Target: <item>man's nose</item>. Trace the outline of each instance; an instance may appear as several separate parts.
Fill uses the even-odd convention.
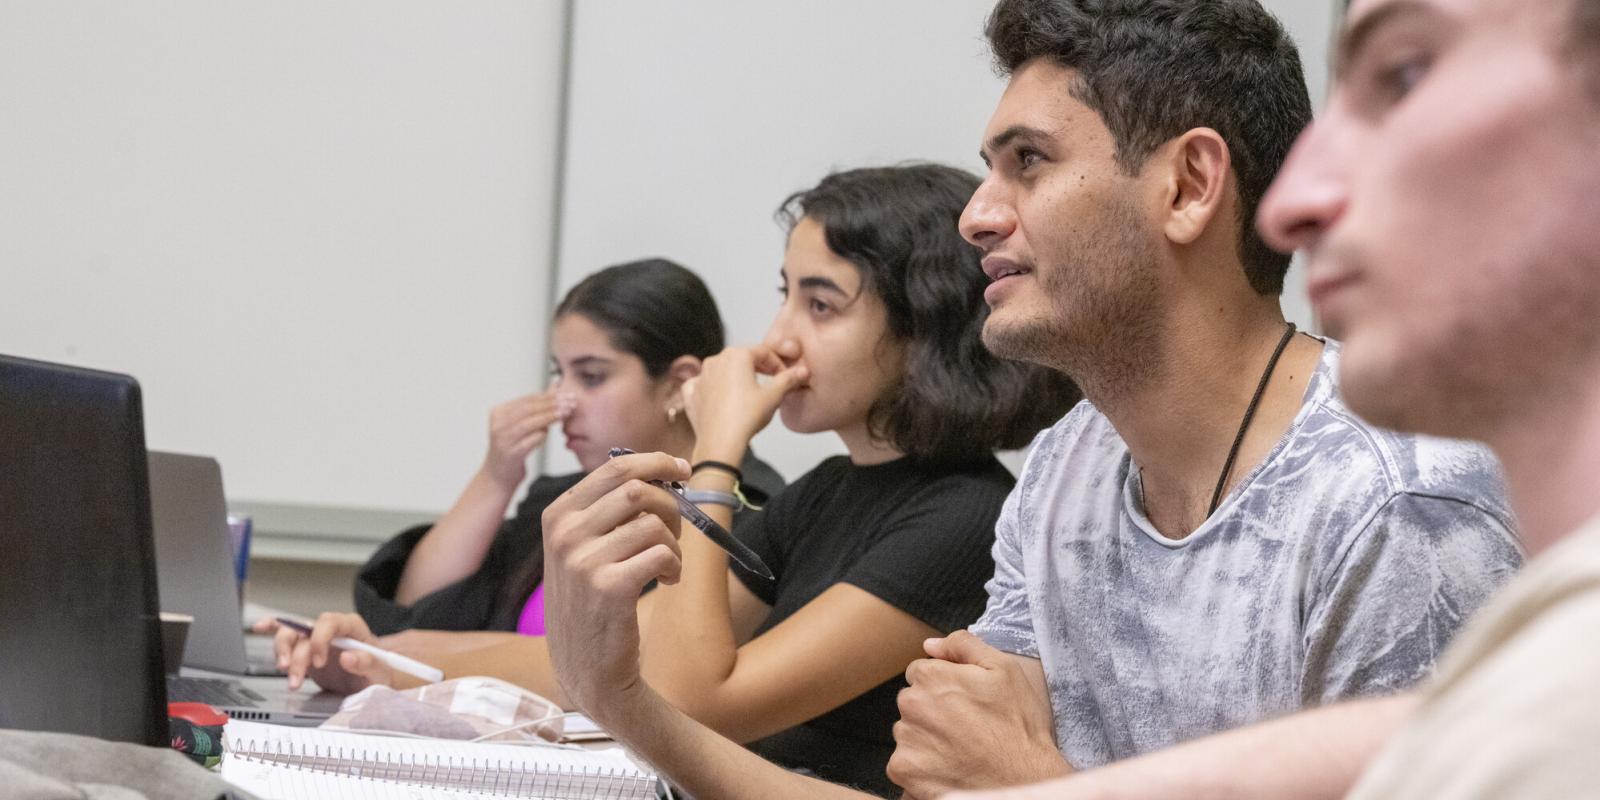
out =
[[[1314,123],[1303,132],[1264,198],[1257,215],[1257,229],[1270,247],[1285,253],[1312,247],[1323,237],[1345,211],[1348,203],[1348,191],[1340,167],[1342,163],[1335,131],[1320,123]]]
[[[1016,225],[1016,215],[1011,194],[992,173],[977,189],[964,209],[959,221],[960,232],[967,241],[985,250],[991,249],[1014,232]]]

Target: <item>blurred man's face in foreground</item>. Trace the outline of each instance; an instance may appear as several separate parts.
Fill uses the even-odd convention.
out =
[[[1577,23],[1574,4],[1597,0],[1354,0],[1338,47],[1335,88],[1323,113],[1301,138],[1262,207],[1258,224],[1274,246],[1308,251],[1311,300],[1330,333],[1344,340],[1342,383],[1349,405],[1377,424],[1438,434],[1491,439],[1528,400],[1528,388],[1554,393],[1586,378],[1568,373],[1598,346],[1600,302],[1600,76],[1600,34]]]

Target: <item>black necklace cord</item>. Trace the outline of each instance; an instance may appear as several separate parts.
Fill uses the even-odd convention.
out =
[[[1283,352],[1296,331],[1296,326],[1290,322],[1278,343],[1261,377],[1258,385],[1244,415],[1234,441],[1228,453],[1208,508],[1207,517],[1214,513],[1219,505],[1227,479],[1232,469],[1247,432],[1273,373]]]

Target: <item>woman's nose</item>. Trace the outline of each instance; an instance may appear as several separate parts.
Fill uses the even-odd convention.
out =
[[[779,320],[775,321],[762,340],[762,344],[774,352],[786,365],[791,365],[800,359],[801,353],[801,347],[797,338],[781,324],[781,315]]]
[[[769,345],[773,350],[786,365],[791,365],[800,360],[801,350],[798,340],[791,338],[785,338]]]
[[[762,344],[776,353],[788,363],[799,357],[799,345],[792,332],[786,303],[779,311],[763,337]]]

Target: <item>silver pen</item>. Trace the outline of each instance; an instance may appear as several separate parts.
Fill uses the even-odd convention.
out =
[[[654,480],[647,482],[667,490],[675,497],[682,517],[686,519],[745,568],[771,581],[775,576],[755,552],[735,537],[729,531],[707,515],[695,504],[685,497],[683,483]],[[611,449],[607,456],[612,458],[635,453],[630,449],[617,447]]]

